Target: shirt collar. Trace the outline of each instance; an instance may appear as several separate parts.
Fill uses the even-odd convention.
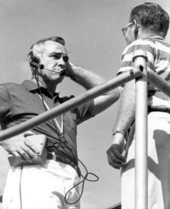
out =
[[[39,90],[38,89],[38,87],[36,83],[30,80],[26,80],[21,84],[29,91]]]
[[[30,92],[37,92],[38,93],[39,92],[38,85],[34,82],[30,80],[25,80],[22,84],[25,88],[26,89]],[[40,87],[42,92],[42,93],[51,98],[51,97],[48,92],[44,87]],[[59,97],[59,93],[55,92],[53,98],[55,97]]]
[[[159,39],[159,40],[163,40],[165,39],[161,36],[157,35],[151,35],[149,36],[148,37],[148,38]],[[146,38],[147,38],[147,37],[146,36]]]
[[[153,38],[155,39],[164,40],[164,38],[160,36],[154,36]]]

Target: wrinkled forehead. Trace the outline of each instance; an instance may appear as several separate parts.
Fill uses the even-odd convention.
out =
[[[39,56],[37,57],[42,57],[43,54],[49,54],[53,52],[61,53],[63,54],[67,54],[67,51],[65,47],[61,44],[60,43],[49,40],[43,43],[40,43],[33,46],[32,50],[34,55]]]

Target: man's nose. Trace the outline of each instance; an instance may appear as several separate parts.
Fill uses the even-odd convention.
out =
[[[64,62],[63,57],[61,57],[58,61],[58,65],[59,65],[62,66],[60,65],[65,66],[65,60]]]

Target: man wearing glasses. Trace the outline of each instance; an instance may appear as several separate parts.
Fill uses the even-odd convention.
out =
[[[117,74],[123,73],[133,68],[133,53],[137,50],[144,50],[147,54],[148,61],[147,62],[147,67],[156,72],[169,82],[170,78],[170,45],[163,40],[166,37],[169,26],[169,16],[166,11],[164,11],[160,5],[152,3],[145,3],[135,7],[131,12],[130,17],[130,21],[127,26],[122,29],[122,31],[128,45],[125,49],[122,55],[121,67]],[[166,209],[170,208],[170,130],[170,114],[167,112],[162,112],[157,108],[157,113],[152,107],[148,115],[148,194],[148,209]],[[135,155],[135,140],[132,141],[128,150],[127,158],[122,154],[126,146],[126,143],[128,139],[128,129],[134,125],[135,109],[135,80],[129,82],[124,85],[120,101],[120,107],[117,116],[117,120],[112,135],[112,142],[110,147],[107,151],[108,161],[110,165],[117,169],[122,168],[121,184],[122,188],[121,201],[123,209],[135,209],[135,171],[134,167]],[[148,99],[154,103],[152,105],[170,105],[169,98],[161,92],[160,92],[152,86],[148,84]]]
[[[3,197],[3,209],[77,209],[81,207],[79,201],[80,197],[78,186],[75,186],[79,181],[81,174],[78,164],[79,160],[77,154],[77,142],[76,138],[77,132],[77,125],[93,117],[107,108],[119,98],[119,89],[115,89],[111,94],[104,94],[71,110],[60,116],[42,124],[25,133],[1,142],[1,146],[12,155],[11,168],[9,172]],[[65,76],[86,88],[90,89],[106,81],[105,79],[95,73],[69,63],[69,59],[65,45],[65,40],[61,37],[51,37],[40,40],[33,45],[29,53],[29,62],[32,72],[32,80],[25,80],[22,85],[11,83],[0,85],[0,121],[4,130],[28,120],[50,109],[59,105],[72,98],[72,96],[67,97],[60,95],[56,91],[57,87],[63,80]],[[44,139],[45,136],[46,142],[45,147],[42,153],[42,159],[36,158],[40,151],[37,145],[36,140]]]

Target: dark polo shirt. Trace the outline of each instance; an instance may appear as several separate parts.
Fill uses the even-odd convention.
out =
[[[27,80],[22,83],[23,84],[8,83],[0,85],[0,122],[3,129],[11,127],[28,120],[46,111],[45,107],[39,95],[39,90],[34,82]],[[94,105],[93,101],[84,103],[84,104],[64,114],[63,120],[64,124],[63,130],[64,139],[65,137],[67,143],[77,157],[77,143],[76,139],[77,131],[77,125],[86,120],[94,116],[92,112]],[[50,120],[34,128],[31,130],[37,134],[45,134],[49,141],[56,141],[61,138],[60,130],[55,126],[52,120]],[[68,97],[59,97],[59,94],[57,93],[52,97],[48,94],[47,90],[41,87],[41,92],[46,103],[50,108],[56,107],[58,105],[72,98],[72,96]],[[71,151],[66,150],[66,154],[71,157],[72,155]],[[60,117],[56,119],[60,124]]]

